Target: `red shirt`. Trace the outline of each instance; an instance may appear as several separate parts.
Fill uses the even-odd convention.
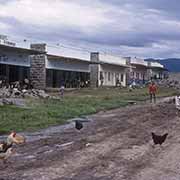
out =
[[[157,92],[157,88],[155,84],[154,85],[150,84],[152,85],[149,85],[149,93],[156,93]]]

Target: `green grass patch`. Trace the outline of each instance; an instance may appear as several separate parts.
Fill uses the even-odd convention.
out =
[[[143,101],[149,99],[146,87],[142,89],[137,89],[131,92],[126,89],[106,88],[102,89],[100,88],[95,90],[89,89],[84,89],[71,92],[66,94],[63,101],[57,100],[52,100],[32,99],[28,100],[28,104],[29,108],[27,109],[20,108],[13,106],[0,106],[0,134],[8,133],[10,131],[14,130],[18,132],[21,131],[33,131],[48,127],[54,125],[65,124],[66,120],[72,118],[95,113],[101,110],[106,110],[126,106],[128,103],[128,101]],[[176,90],[168,89],[170,88],[162,89],[160,87],[158,97],[162,97],[175,95],[177,93]]]

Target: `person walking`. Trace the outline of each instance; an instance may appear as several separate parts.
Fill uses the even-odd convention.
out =
[[[154,82],[151,82],[150,86],[149,84],[149,89],[150,101],[152,104],[153,100],[155,104],[156,103],[156,99],[157,87]]]

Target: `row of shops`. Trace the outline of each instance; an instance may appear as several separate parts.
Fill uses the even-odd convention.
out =
[[[44,89],[48,87],[52,87],[56,88],[60,86],[63,81],[67,89],[68,88],[86,87],[90,86],[94,87],[103,86],[116,86],[118,85],[125,86],[129,84],[133,81],[135,81],[142,84],[149,80],[153,78],[165,78],[167,71],[160,63],[156,62],[147,62],[142,59],[126,57],[121,57],[104,54],[98,52],[86,53],[82,52],[75,53],[71,52],[71,53],[65,55],[62,49],[60,53],[52,54],[48,51],[46,44],[32,44],[30,48],[25,48],[0,44],[0,80],[4,80],[8,83],[16,81],[21,81],[26,78],[30,79],[35,88]]]

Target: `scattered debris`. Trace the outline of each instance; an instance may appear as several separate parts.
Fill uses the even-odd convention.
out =
[[[135,101],[127,101],[128,104],[133,105],[137,104],[137,102]]]
[[[71,145],[75,142],[67,142],[69,143],[59,144],[61,145],[57,144],[56,147],[59,148],[60,148]]]
[[[27,89],[18,90],[17,88],[13,88],[13,89],[2,87],[4,88],[0,88],[0,98],[18,98],[16,97],[21,98],[28,97],[43,98],[47,98],[51,97],[43,90],[33,89],[25,90]]]
[[[91,143],[87,143],[86,146],[87,147],[91,146],[93,144]]]

